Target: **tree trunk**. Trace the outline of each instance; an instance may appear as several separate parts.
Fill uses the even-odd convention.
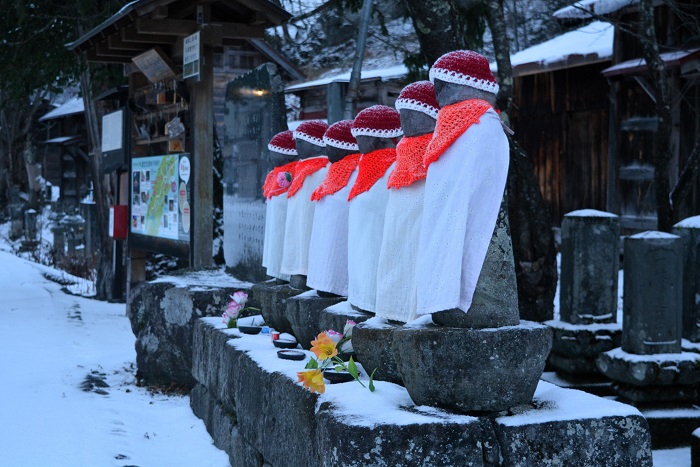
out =
[[[363,4],[360,16],[360,22],[358,30],[358,36],[355,55],[347,94],[345,98],[344,115],[344,119],[353,119],[355,115],[355,109],[360,87],[362,65],[364,56],[368,29],[374,4],[374,0],[363,0]]]
[[[403,0],[412,19],[420,45],[422,55],[428,65],[434,63],[440,56],[450,51],[466,48],[465,37],[460,25],[461,17],[454,5],[450,1],[442,0]]]
[[[670,200],[669,166],[672,156],[671,140],[672,126],[671,103],[669,94],[669,79],[666,73],[664,63],[660,56],[654,22],[654,8],[652,0],[641,0],[639,8],[640,26],[640,35],[644,52],[644,58],[652,78],[652,84],[655,94],[655,103],[658,120],[658,127],[654,135],[654,149],[653,162],[655,170],[654,179],[656,197],[657,219],[657,229],[661,231],[670,232],[673,222]]]
[[[509,216],[518,288],[520,317],[524,319],[541,322],[553,318],[553,301],[556,289],[557,279],[556,254],[550,217],[540,191],[534,168],[524,151],[513,138],[509,138],[511,150],[510,165],[507,184],[508,189]],[[498,70],[499,93],[496,104],[501,112],[501,117],[505,124],[509,123],[509,112],[513,98],[513,81],[510,57],[510,46],[504,18],[502,0],[491,0],[487,2],[488,10],[487,20],[492,36]]]
[[[101,140],[95,107],[91,97],[92,81],[89,67],[86,63],[81,76],[80,84],[84,102],[86,123],[90,150],[93,185],[93,189],[98,235],[98,240],[96,244],[96,298],[104,300],[113,298],[112,243],[108,235],[108,216],[110,200],[110,185],[108,176],[103,175],[101,168]]]

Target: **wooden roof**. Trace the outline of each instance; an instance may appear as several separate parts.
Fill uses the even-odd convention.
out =
[[[79,53],[85,53],[89,61],[112,63],[130,63],[133,57],[155,47],[159,47],[170,57],[181,55],[181,38],[188,36],[197,31],[202,31],[203,42],[216,46],[233,45],[240,44],[242,40],[261,39],[265,29],[282,23],[291,17],[290,13],[267,0],[136,0],[126,5],[117,13],[74,42],[67,45],[69,49]],[[205,5],[210,8],[211,16],[208,20],[198,19],[198,5]]]

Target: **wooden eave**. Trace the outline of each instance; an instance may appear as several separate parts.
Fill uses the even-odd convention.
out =
[[[66,45],[71,50],[79,54],[85,54],[89,61],[112,63],[129,63],[132,58],[149,49],[159,45],[164,50],[170,52],[182,38],[200,30],[203,35],[203,42],[217,47],[236,40],[262,39],[265,28],[278,25],[292,17],[289,13],[267,0],[211,0],[203,3],[210,5],[211,19],[202,25],[196,21],[197,3],[186,0],[136,0],[74,42]]]
[[[700,48],[694,49],[662,53],[661,57],[664,63],[667,68],[680,67],[682,74],[690,70],[691,68],[700,66]],[[622,78],[630,76],[640,75],[646,72],[648,68],[644,58],[638,58],[619,63],[606,69],[601,72],[606,78]]]

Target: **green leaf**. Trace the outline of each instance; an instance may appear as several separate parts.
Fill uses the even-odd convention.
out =
[[[311,358],[307,363],[305,367],[305,369],[318,369],[318,363],[315,358]]]
[[[335,368],[336,372],[340,372],[344,370],[346,368],[342,365],[337,365]]]
[[[370,376],[369,382],[369,386],[368,386],[370,391],[373,392],[375,391],[375,387],[373,382],[374,376],[377,370],[377,368],[375,368],[372,372]]]
[[[350,358],[347,365],[347,369],[350,374],[356,379],[358,379],[359,375],[357,367],[352,357],[350,357]]]

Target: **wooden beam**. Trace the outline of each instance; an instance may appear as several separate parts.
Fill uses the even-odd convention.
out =
[[[107,57],[111,57],[124,58],[130,59],[135,55],[133,51],[114,50],[110,48],[108,44],[104,43],[98,43],[94,48],[97,56]]]
[[[131,63],[131,59],[126,57],[102,56],[96,53],[95,49],[89,49],[85,51],[85,56],[88,62],[99,63],[122,63],[126,64]]]
[[[225,39],[240,39],[263,38],[265,29],[261,26],[254,26],[238,23],[215,23],[211,26],[220,26],[222,29],[222,37]]]
[[[139,18],[136,22],[136,28],[138,33],[145,34],[153,34],[177,36],[181,36],[182,37],[190,35],[197,30],[197,25],[196,21],[171,19],[158,20],[154,20],[143,18]]]
[[[148,34],[141,34],[136,32],[135,28],[130,28],[126,29],[122,29],[120,33],[121,37],[121,41],[126,43],[130,42],[134,43],[153,44],[172,44],[177,42],[178,36]]]
[[[166,19],[168,17],[169,11],[168,7],[166,6],[161,6],[157,8],[151,13],[151,19],[158,20]]]
[[[108,37],[108,41],[109,49],[114,50],[125,50],[138,52],[142,52],[146,50],[150,47],[149,45],[135,42],[126,42],[122,40],[120,34],[116,34]]]

